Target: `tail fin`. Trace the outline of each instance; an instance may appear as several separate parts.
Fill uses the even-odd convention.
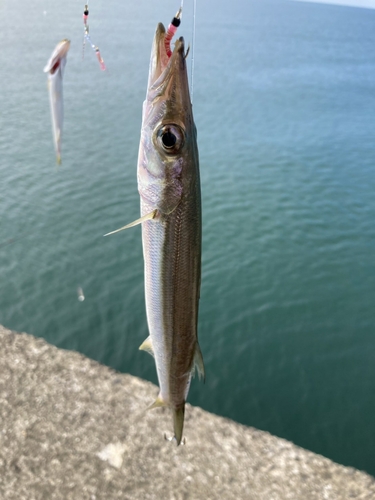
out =
[[[184,421],[185,403],[183,403],[183,406],[179,408],[173,408],[173,416],[174,432],[174,436],[176,440],[177,444],[177,446],[180,445],[182,439],[182,435],[183,431]]]
[[[174,435],[174,439],[175,439],[178,447],[181,444],[184,424],[185,403],[184,401],[183,405],[177,408],[172,408],[173,415]],[[165,402],[159,394],[159,395],[153,404],[146,409],[149,410],[160,407],[167,406],[171,406]]]

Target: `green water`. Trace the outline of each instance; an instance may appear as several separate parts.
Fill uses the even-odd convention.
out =
[[[206,385],[194,380],[188,400],[210,411],[271,432],[339,462],[375,473],[375,399],[375,193],[375,52],[375,11],[286,1],[219,1],[214,6],[198,1],[195,51],[194,106],[201,160],[203,215],[203,269],[199,332],[206,368]],[[90,33],[106,61],[108,71],[101,74],[93,53],[87,51],[82,63],[82,4],[72,0],[52,2],[21,0],[0,5],[1,30],[0,105],[0,322],[10,328],[38,335],[59,346],[80,351],[115,368],[157,382],[153,360],[137,348],[147,336],[143,288],[143,262],[139,228],[105,239],[101,235],[139,217],[136,170],[142,103],[145,95],[150,49],[156,22],[169,22],[179,3],[117,2],[113,0],[90,2]],[[55,44],[65,36],[72,40],[64,81],[65,115],[62,168],[55,167],[44,66]],[[192,6],[188,1],[179,33],[192,42]],[[77,287],[82,287],[86,300],[78,302]]]

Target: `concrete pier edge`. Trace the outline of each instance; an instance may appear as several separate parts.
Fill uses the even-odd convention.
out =
[[[178,447],[163,439],[163,434],[171,435],[171,415],[168,409],[143,411],[157,396],[157,388],[152,384],[129,375],[119,373],[76,352],[59,349],[40,339],[24,333],[17,333],[0,326],[0,499],[35,500],[110,500],[114,499],[197,500],[221,499],[278,500],[324,500],[375,499],[375,478],[363,472],[337,464],[326,458],[303,449],[285,440],[187,405],[185,431],[187,445]]]

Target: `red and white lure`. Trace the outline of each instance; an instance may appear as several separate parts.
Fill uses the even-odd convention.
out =
[[[169,25],[165,37],[165,47],[168,58],[172,57],[171,41],[180,25],[181,21],[183,5],[183,0],[181,0],[181,5],[177,13]],[[191,62],[191,81],[190,90],[191,102],[193,102],[193,89],[194,67],[194,57],[195,39],[196,17],[196,0],[194,0],[193,15],[193,23],[192,46],[193,46]],[[189,52],[190,45],[187,50],[185,58]]]
[[[82,59],[84,56],[85,45],[86,41],[87,41],[95,53],[101,69],[102,71],[106,70],[106,66],[102,57],[98,46],[94,45],[90,37],[89,32],[89,28],[88,21],[89,13],[88,4],[85,4],[83,15],[84,31],[83,48]]]
[[[177,30],[181,22],[182,4],[181,6],[175,17],[172,20],[168,27],[165,37],[165,47],[167,54],[169,58],[172,56],[172,51],[170,47],[171,41]]]

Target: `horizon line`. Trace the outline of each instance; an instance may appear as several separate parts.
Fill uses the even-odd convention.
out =
[[[310,3],[316,3],[330,5],[341,6],[346,7],[365,8],[375,10],[375,0],[356,0],[358,1],[352,0],[289,0],[292,1]],[[362,3],[358,4],[359,1],[362,1]]]

